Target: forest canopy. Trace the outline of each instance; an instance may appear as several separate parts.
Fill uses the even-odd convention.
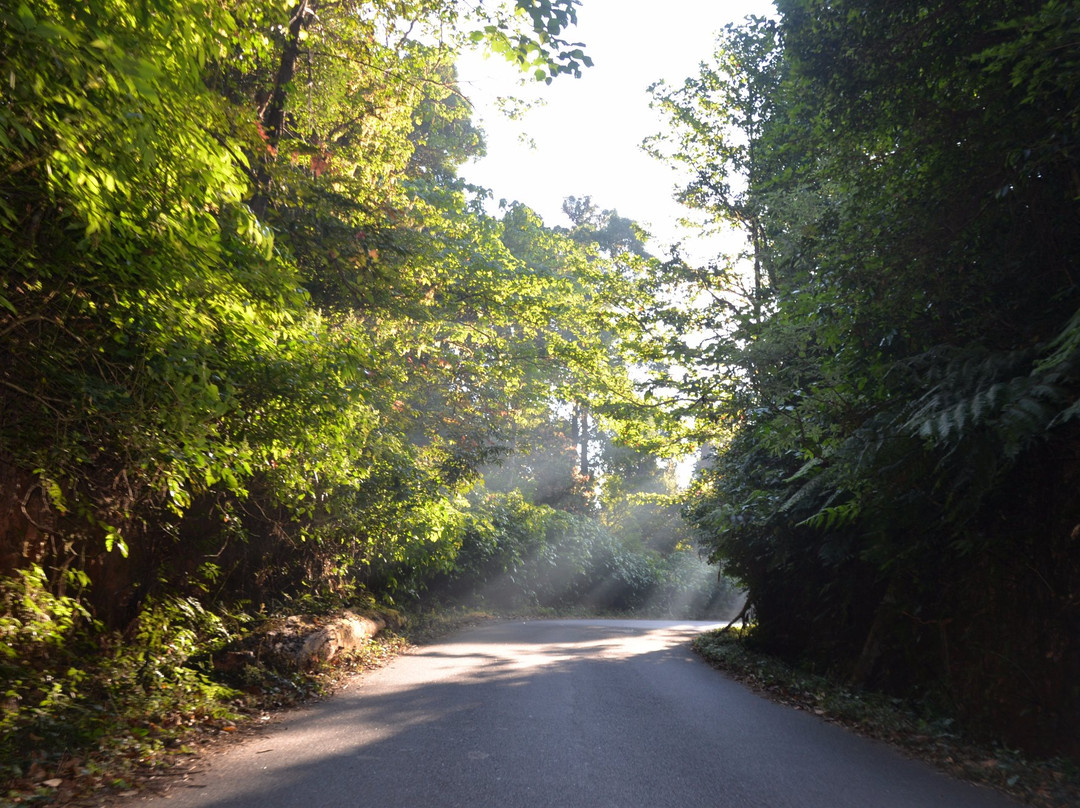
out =
[[[485,211],[485,192],[456,178],[456,166],[483,147],[455,81],[454,53],[475,39],[546,76],[578,72],[588,57],[561,36],[574,19],[574,3],[522,3],[465,13],[454,3],[307,3],[284,9],[253,2],[199,5],[135,2],[21,4],[4,18],[7,90],[2,110],[4,262],[2,451],[6,478],[5,570],[33,563],[88,571],[101,610],[122,622],[159,584],[168,546],[193,563],[192,545],[204,542],[208,559],[233,535],[251,556],[261,534],[283,580],[259,584],[264,591],[314,575],[307,566],[334,544],[364,568],[411,559],[414,577],[451,562],[455,494],[506,449],[518,425],[559,401],[585,403],[635,399],[623,355],[637,328],[629,316],[642,293],[639,265],[602,256],[588,245],[548,229],[520,203],[494,217]]]

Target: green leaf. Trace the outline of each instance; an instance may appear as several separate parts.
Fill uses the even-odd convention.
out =
[[[17,10],[17,15],[20,21],[27,30],[32,30],[36,27],[37,23],[35,18],[29,7],[24,3],[20,3]]]
[[[119,552],[122,557],[127,558],[129,553],[129,549],[124,539],[117,529],[108,525],[101,525],[105,530],[105,548],[107,552],[111,552],[115,549]]]

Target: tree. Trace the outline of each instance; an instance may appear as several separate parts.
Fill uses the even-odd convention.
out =
[[[769,169],[776,159],[766,153],[778,144],[763,142],[764,127],[775,122],[783,63],[778,57],[778,22],[765,18],[751,18],[742,26],[728,25],[719,37],[712,65],[703,65],[699,76],[687,79],[681,88],[672,89],[662,82],[653,85],[654,106],[670,117],[675,126],[672,137],[653,137],[646,142],[654,156],[688,167],[694,177],[679,191],[678,199],[690,208],[707,212],[717,225],[735,225],[746,232],[753,264],[753,293],[758,316],[766,285],[776,288],[772,262],[766,260],[767,241],[763,221],[768,186],[778,178]]]
[[[562,209],[571,222],[570,236],[579,243],[592,245],[603,254],[611,258],[627,253],[642,257],[648,256],[645,246],[646,233],[632,220],[619,216],[616,210],[600,210],[593,203],[591,197],[587,196],[581,199],[571,196],[564,200]]]
[[[1057,3],[895,3],[794,1],[779,3],[779,24],[755,22],[724,34],[717,58],[683,88],[660,96],[675,125],[674,154],[694,170],[683,198],[747,227],[753,280],[748,295],[737,293],[737,262],[717,262],[718,272],[673,266],[671,279],[712,302],[716,317],[700,342],[674,341],[671,353],[703,368],[687,377],[683,395],[713,427],[713,440],[723,447],[712,469],[704,473],[692,519],[709,534],[715,557],[746,583],[757,614],[757,641],[787,654],[824,660],[856,679],[910,694],[937,688],[976,721],[1004,728],[1030,743],[1060,734],[1075,703],[1055,685],[1056,675],[1032,662],[1065,653],[1069,607],[1061,598],[1076,568],[1062,562],[1072,510],[1049,505],[1062,491],[1037,469],[1058,466],[1074,439],[1075,210],[1074,153],[1054,146],[1074,138],[1074,83],[1062,76],[1074,59],[1063,44],[1076,32],[1076,16]],[[699,327],[706,320],[668,311],[673,328]],[[1002,634],[1019,638],[1005,647],[988,639]],[[1025,687],[1012,678],[1023,667]]]
[[[21,482],[20,507],[37,518],[5,521],[5,547],[20,546],[24,530],[46,538],[31,557],[63,569],[76,558],[93,558],[99,607],[121,621],[159,583],[159,547],[190,533],[228,542],[239,513],[267,514],[276,531],[294,535],[323,512],[335,486],[366,485],[365,447],[407,456],[403,443],[377,439],[410,376],[384,358],[432,355],[471,374],[454,306],[466,298],[462,268],[474,256],[503,273],[497,232],[453,176],[453,165],[480,145],[453,82],[454,48],[476,37],[547,76],[577,72],[588,60],[561,33],[574,22],[574,1],[490,5],[462,14],[456,3],[300,2],[286,9],[243,0],[225,5],[59,1],[10,9],[3,14],[4,65],[14,79],[0,111],[4,280],[0,326],[10,346],[0,366],[4,390],[0,453]],[[455,407],[460,421],[488,417],[458,376]],[[443,434],[443,467],[475,457]],[[215,510],[214,530],[187,529],[187,515]],[[476,316],[501,299],[492,285]],[[133,554],[127,566],[110,556],[112,549]],[[508,346],[495,340],[484,348],[489,357]],[[110,593],[133,592],[127,605]],[[468,248],[464,240],[480,236],[480,248]],[[439,433],[432,421],[419,430]]]

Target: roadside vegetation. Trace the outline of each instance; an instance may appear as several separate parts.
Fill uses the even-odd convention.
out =
[[[1009,745],[1042,754],[1080,755],[1080,500],[1075,496],[1080,442],[1079,220],[1080,14],[1075,3],[1040,0],[877,2],[873,0],[777,0],[778,18],[750,20],[722,31],[713,56],[681,85],[657,85],[654,98],[671,125],[650,145],[690,172],[680,198],[719,225],[733,223],[747,234],[745,254],[669,278],[700,306],[671,310],[690,371],[677,370],[687,404],[711,447],[687,512],[724,572],[745,584],[759,649],[903,699],[942,698],[962,723]]]

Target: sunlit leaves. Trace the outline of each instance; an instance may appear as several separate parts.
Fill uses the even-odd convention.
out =
[[[497,5],[494,10],[484,9],[489,23],[471,33],[469,37],[473,43],[483,43],[492,52],[518,65],[534,79],[550,84],[554,77],[565,74],[580,77],[582,69],[593,65],[592,58],[585,54],[582,43],[572,43],[562,38],[562,34],[577,22],[577,7],[581,5],[580,0],[515,0],[511,8],[508,3]]]
[[[518,424],[563,400],[588,401],[609,423],[632,422],[636,395],[625,355],[640,333],[641,269],[550,229],[522,205],[494,218],[484,211],[483,192],[457,180],[455,167],[482,146],[452,71],[459,26],[480,25],[480,38],[544,78],[578,71],[589,62],[580,47],[561,38],[576,19],[573,1],[483,5],[466,15],[448,2],[267,5],[257,1],[179,7],[173,0],[102,0],[88,5],[57,0],[4,13],[6,94],[0,107],[4,232],[0,247],[11,269],[0,289],[0,328],[13,345],[0,367],[5,388],[2,450],[22,465],[45,470],[72,507],[70,518],[100,552],[151,552],[147,535],[188,536],[206,544],[257,535],[304,558],[332,558],[357,578],[380,563],[400,582],[447,567],[456,553],[461,516],[457,494],[510,445]],[[210,512],[221,525],[189,528]]]

